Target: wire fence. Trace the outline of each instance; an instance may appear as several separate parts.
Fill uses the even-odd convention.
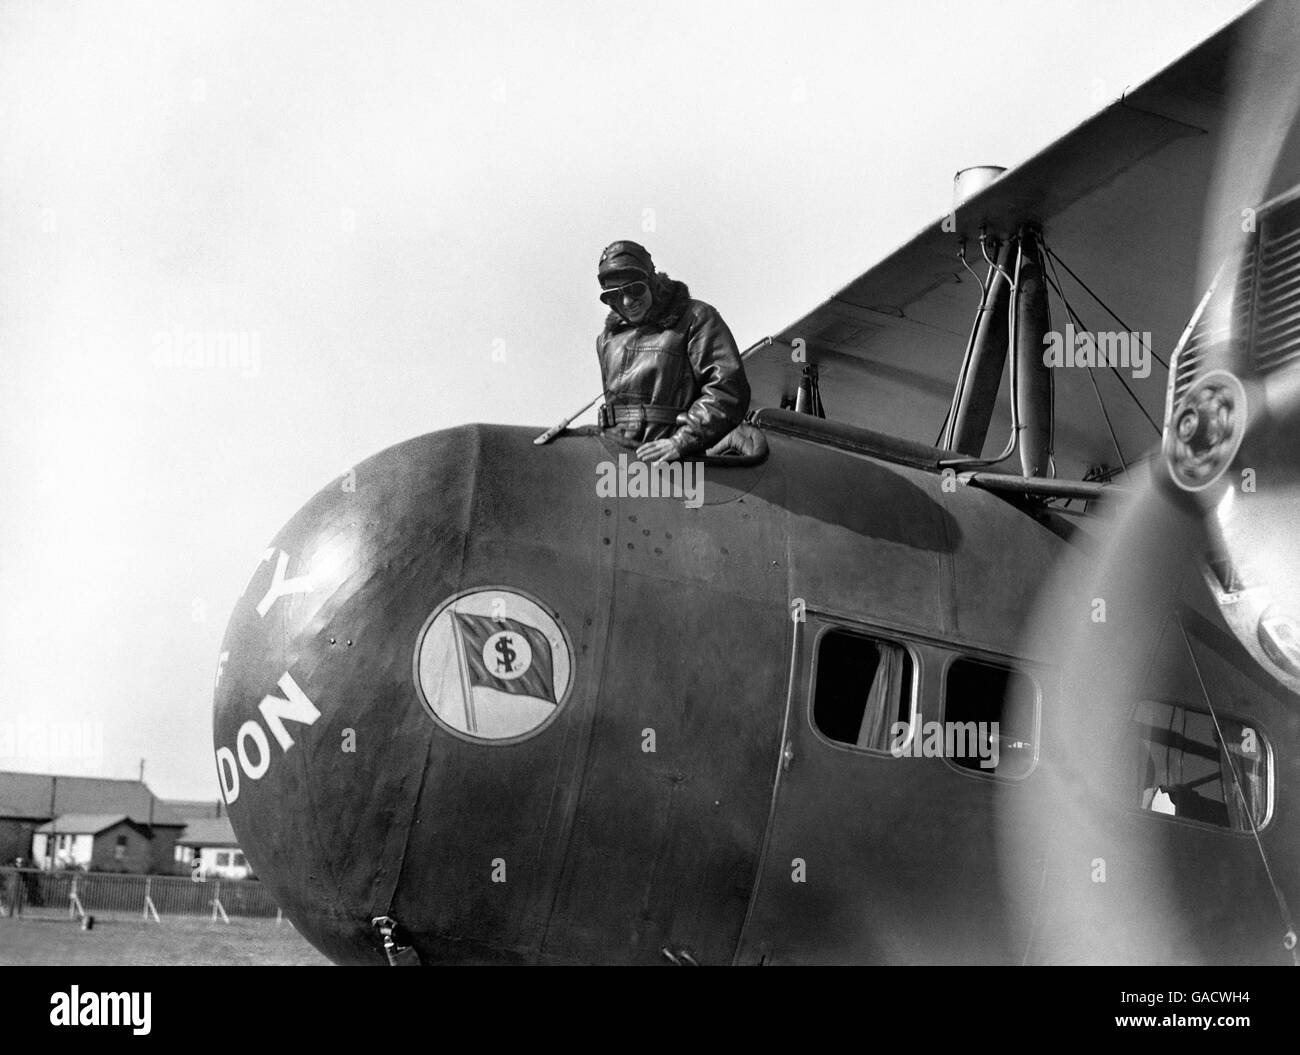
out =
[[[215,920],[262,918],[281,920],[280,910],[263,885],[255,880],[208,879],[199,881],[184,877],[0,868],[0,916],[23,916],[49,918],[103,916],[121,918],[133,917],[160,922],[163,916],[210,917]]]

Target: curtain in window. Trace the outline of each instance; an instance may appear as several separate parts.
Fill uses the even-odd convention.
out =
[[[1253,753],[1246,753],[1242,747],[1244,727],[1237,724],[1224,722],[1224,732],[1229,742],[1220,744],[1220,757],[1224,794],[1233,829],[1249,831],[1253,824],[1242,803],[1243,794],[1248,804],[1256,827],[1263,823],[1266,805],[1263,745],[1256,734],[1253,738],[1256,747]],[[1233,777],[1234,769],[1241,786],[1241,794],[1237,792]]]
[[[887,751],[893,746],[891,734],[892,725],[898,719],[896,703],[901,690],[902,650],[897,646],[881,643],[877,645],[879,653],[879,660],[873,680],[869,690],[857,747]]]

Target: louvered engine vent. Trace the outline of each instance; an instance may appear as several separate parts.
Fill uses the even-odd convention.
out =
[[[1300,197],[1266,212],[1260,227],[1256,259],[1251,263],[1258,276],[1249,345],[1249,368],[1258,373],[1269,373],[1300,357]]]
[[[1250,235],[1232,273],[1226,273],[1185,343],[1175,352],[1165,425],[1191,386],[1210,369],[1228,369],[1240,376],[1268,374],[1300,358],[1300,196],[1293,196],[1260,209],[1254,234]]]

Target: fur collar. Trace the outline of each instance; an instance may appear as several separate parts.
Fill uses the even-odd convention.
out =
[[[665,272],[657,272],[654,281],[654,297],[652,305],[645,319],[637,325],[651,325],[666,329],[673,327],[685,313],[691,301],[689,289],[685,283],[671,279]],[[611,334],[629,328],[627,321],[616,312],[610,310],[605,321],[605,334]]]

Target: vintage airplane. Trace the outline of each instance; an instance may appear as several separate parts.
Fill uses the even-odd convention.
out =
[[[537,446],[534,429],[473,424],[421,436],[381,452],[320,491],[273,540],[231,616],[217,671],[214,737],[218,775],[242,847],[295,926],[327,956],[344,963],[963,963],[1294,962],[1300,878],[1300,585],[1294,538],[1300,463],[1300,162],[1294,138],[1300,11],[1272,1],[1257,7],[1029,161],[963,192],[953,211],[796,323],[746,352],[756,405],[748,454],[704,459],[702,505],[598,485],[627,452],[590,426]]]

